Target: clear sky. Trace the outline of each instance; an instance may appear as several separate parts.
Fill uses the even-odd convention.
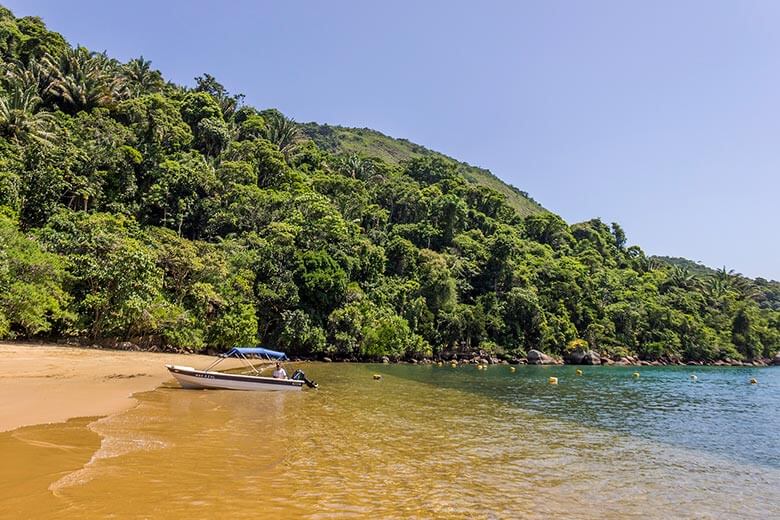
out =
[[[594,217],[621,222],[630,239],[651,254],[682,256],[716,267],[724,265],[747,275],[780,279],[780,4],[776,0],[570,1],[300,1],[157,1],[0,0],[18,15],[38,15],[69,40],[125,61],[143,54],[172,81],[192,85],[194,76],[210,72],[231,91],[244,93],[248,103],[260,108],[276,107],[297,120],[373,128],[393,136],[405,138],[490,170],[573,223]]]

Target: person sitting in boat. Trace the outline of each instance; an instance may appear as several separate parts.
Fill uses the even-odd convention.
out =
[[[276,366],[276,367],[273,373],[273,377],[279,379],[285,379],[289,378],[284,368],[277,361]]]

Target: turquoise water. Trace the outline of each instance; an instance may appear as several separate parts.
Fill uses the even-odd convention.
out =
[[[780,418],[780,368],[582,367],[583,376],[575,376],[575,366],[525,367],[492,366],[484,371],[473,367],[307,363],[302,368],[321,388],[299,392],[251,392],[182,390],[174,382],[137,396],[137,408],[90,423],[33,427],[0,437],[0,455],[26,459],[27,477],[6,476],[12,485],[0,487],[0,518],[5,506],[17,517],[85,518],[102,517],[141,518],[295,518],[306,519],[421,518],[462,519],[547,518],[608,519],[731,518],[763,520],[780,517],[780,451],[776,440]],[[547,384],[550,376],[559,377],[559,385]]]
[[[535,366],[520,367],[513,373],[505,366],[493,366],[484,371],[471,367],[418,367],[388,364],[377,371],[382,373],[474,393],[555,419],[689,448],[748,463],[780,468],[780,367],[758,368],[736,367],[607,367]],[[559,385],[543,384],[549,376],[559,377]],[[583,376],[576,376],[576,369],[582,370]],[[639,378],[632,377],[635,372],[641,373]],[[755,378],[759,384],[749,384]]]

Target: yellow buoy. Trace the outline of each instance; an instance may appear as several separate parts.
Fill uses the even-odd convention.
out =
[[[557,385],[558,383],[558,378],[556,377],[549,377],[549,384],[553,385]]]
[[[753,378],[750,380],[750,384],[756,384],[758,383],[757,379]]]
[[[516,370],[516,368],[514,367],[510,367],[510,372],[515,372]]]
[[[442,366],[443,364],[440,360],[438,363],[437,361],[437,366]]]
[[[634,372],[633,375],[634,378],[638,378],[640,377],[640,373],[638,372]]]
[[[383,377],[379,374],[373,374],[373,379],[376,380],[381,380],[382,378]]]
[[[480,364],[478,364],[477,367],[478,370],[482,370],[483,368],[484,367]]]
[[[578,369],[577,369],[575,373],[579,376],[583,375],[583,374],[582,370]]]
[[[457,368],[458,365],[456,364],[458,363],[452,362],[451,365],[452,368]]]

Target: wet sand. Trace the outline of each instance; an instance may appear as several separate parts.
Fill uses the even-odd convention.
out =
[[[204,368],[215,359],[209,356],[88,349],[65,346],[6,343],[0,342],[0,432],[30,425],[67,421],[72,418],[110,415],[132,407],[137,402],[131,397],[134,393],[152,390],[171,378],[164,365],[175,364]],[[238,366],[236,360],[229,360],[220,367]]]

